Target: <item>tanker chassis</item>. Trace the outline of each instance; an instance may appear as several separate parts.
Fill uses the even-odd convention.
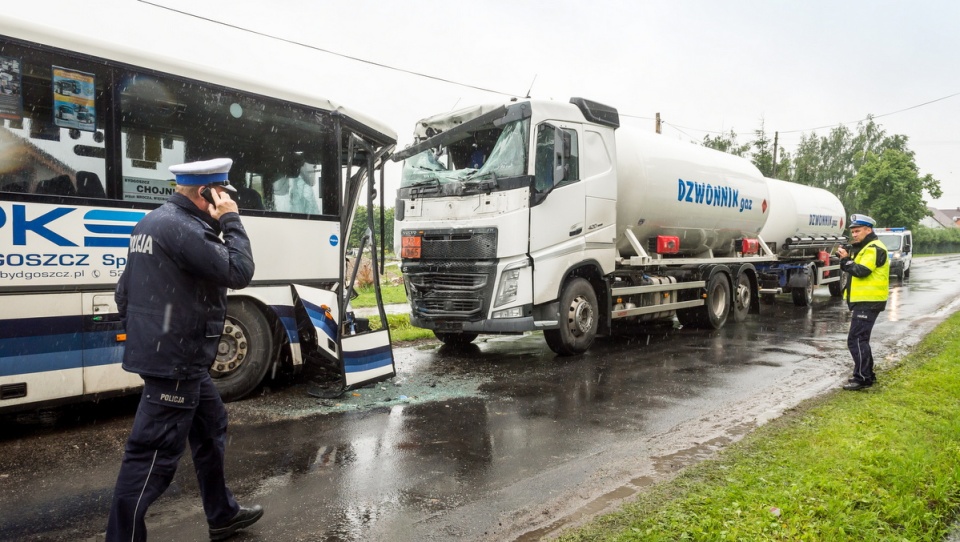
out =
[[[748,160],[714,150],[620,127],[617,110],[579,97],[566,102],[524,100],[473,107],[424,119],[417,124],[414,143],[392,157],[405,162],[395,210],[404,277],[413,325],[432,330],[444,344],[468,344],[480,333],[512,334],[541,329],[550,348],[561,355],[583,353],[598,336],[639,327],[642,322],[677,319],[684,325],[720,329],[731,316],[737,322],[760,310],[760,301],[789,291],[797,305],[810,305],[814,286],[830,283],[832,295],[840,296],[840,273],[833,251],[843,242],[844,209],[837,198],[824,190],[765,178]]]

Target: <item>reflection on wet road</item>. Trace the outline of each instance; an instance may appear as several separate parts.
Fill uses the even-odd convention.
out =
[[[761,309],[762,315],[715,332],[660,327],[600,340],[590,352],[577,358],[555,358],[538,335],[483,340],[463,353],[428,347],[398,349],[398,379],[334,400],[317,400],[306,395],[307,384],[298,384],[230,406],[231,420],[227,475],[241,502],[263,504],[266,517],[236,540],[532,540],[598,511],[722,447],[802,400],[838,386],[851,370],[845,343],[850,311],[823,291],[811,308],[794,307],[786,295]],[[111,491],[136,401],[122,400],[105,409],[67,409],[77,415],[55,424],[4,426],[0,452],[0,539],[39,540],[95,539],[105,523]],[[959,305],[960,257],[917,260],[909,283],[892,287],[889,306],[873,333],[881,368],[896,358]],[[151,539],[205,540],[206,529],[190,461],[185,456],[174,483],[148,516]]]

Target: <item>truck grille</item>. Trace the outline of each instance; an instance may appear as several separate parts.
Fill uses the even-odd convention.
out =
[[[402,230],[402,236],[420,236],[422,240],[422,259],[462,260],[466,259],[473,260],[491,259],[496,257],[497,245],[497,230],[493,228],[478,228],[457,230],[449,229],[428,230],[421,232],[414,230]]]
[[[406,260],[403,265],[405,283],[413,314],[422,320],[437,323],[480,320],[485,316],[492,298],[497,264],[496,260],[474,260],[467,262],[450,259],[443,261]]]
[[[459,289],[466,289],[473,290],[485,287],[487,282],[487,275],[472,274],[458,275],[430,273],[423,273],[409,276],[407,280],[419,289],[434,289],[438,290]]]

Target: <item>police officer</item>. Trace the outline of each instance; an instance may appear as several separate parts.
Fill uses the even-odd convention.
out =
[[[246,288],[255,273],[250,241],[240,220],[236,204],[225,191],[233,189],[227,179],[232,160],[223,158],[174,166],[169,169],[176,177],[176,191],[163,205],[146,215],[134,228],[128,253],[128,262],[116,289],[116,301],[127,336],[122,367],[143,377],[144,388],[118,476],[107,529],[106,541],[137,541],[146,539],[145,515],[148,507],[169,485],[189,440],[211,540],[221,540],[261,519],[262,507],[241,508],[226,485],[224,474],[224,452],[227,412],[207,370],[215,357],[226,314],[227,288]]]
[[[888,297],[889,279],[889,260],[886,248],[873,231],[876,221],[867,215],[855,214],[850,217],[850,231],[853,239],[852,252],[842,247],[836,252],[841,258],[840,265],[842,271],[850,275],[847,292],[848,307],[853,311],[848,337],[848,346],[854,361],[853,377],[842,387],[846,390],[861,390],[872,386],[876,380],[874,372],[874,360],[869,342],[874,324],[881,311],[885,310]]]

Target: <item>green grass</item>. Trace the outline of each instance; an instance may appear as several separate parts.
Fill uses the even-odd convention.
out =
[[[405,314],[387,314],[388,323],[390,330],[391,341],[394,345],[399,342],[411,341],[423,339],[434,339],[436,335],[430,330],[415,327],[410,324],[409,315]],[[379,316],[371,316],[370,321],[371,329],[381,329],[382,325]]]
[[[386,285],[381,287],[381,292],[384,304],[388,304],[407,303],[404,286],[402,285]],[[376,306],[376,300],[374,288],[371,286],[364,288],[360,288],[355,291],[360,295],[351,301],[351,306],[355,308],[368,307],[372,307]]]
[[[880,384],[864,392],[836,392],[806,402],[791,413],[763,427],[711,460],[692,467],[671,481],[655,486],[615,513],[597,519],[580,529],[563,534],[560,541],[791,541],[941,541],[946,534],[960,505],[960,312],[941,325],[895,368],[879,373]]]

